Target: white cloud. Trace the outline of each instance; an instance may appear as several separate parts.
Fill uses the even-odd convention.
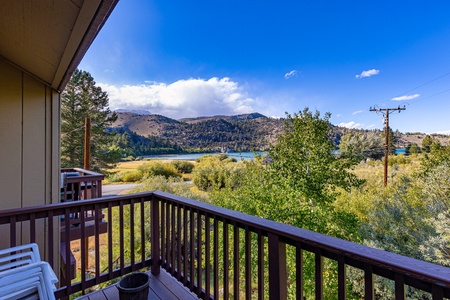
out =
[[[362,128],[363,124],[354,122],[355,121],[351,121],[346,123],[340,123],[336,125],[340,127],[351,128]]]
[[[450,135],[450,130],[446,130],[442,131],[438,131],[430,133],[431,135],[432,133],[437,134]]]
[[[380,70],[372,69],[371,70],[367,70],[362,72],[361,74],[357,75],[354,76],[359,79],[367,77],[372,77],[370,76],[378,75],[380,72]]]
[[[419,94],[415,94],[411,95],[405,95],[392,98],[391,100],[396,101],[406,101],[414,99],[419,97],[421,95]]]
[[[336,117],[338,117],[338,118],[343,116],[343,114],[337,114]]]
[[[226,77],[219,79],[215,77],[208,80],[200,79],[193,79],[181,80],[168,84],[164,83],[150,82],[138,85],[129,85],[117,86],[99,83],[100,87],[109,94],[110,106],[112,110],[121,109],[148,110],[156,114],[160,114],[176,119],[186,117],[192,117],[222,114],[226,115],[239,114],[254,112],[253,105],[255,100],[247,96],[246,93],[240,85]]]
[[[298,73],[298,71],[296,70],[291,70],[291,71],[287,73],[284,75],[285,79],[288,79],[292,77],[297,75]]]
[[[375,124],[372,124],[368,126],[365,128],[369,129],[375,126]]]
[[[360,114],[364,112],[363,110],[359,110],[354,112],[351,114],[354,115]]]

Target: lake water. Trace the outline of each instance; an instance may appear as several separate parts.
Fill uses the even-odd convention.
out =
[[[192,161],[205,155],[209,154],[211,155],[218,154],[220,153],[196,153],[192,154],[174,154],[158,155],[154,155],[142,156],[143,158],[150,159],[155,159],[176,160],[185,160]],[[240,161],[244,159],[254,159],[254,152],[233,152],[229,153],[225,153],[230,157],[234,158],[238,161]],[[259,154],[263,155],[263,152],[259,152]]]

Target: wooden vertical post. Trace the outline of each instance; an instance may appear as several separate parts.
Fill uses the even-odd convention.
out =
[[[160,208],[159,210],[160,201],[157,200],[155,196],[152,196],[151,205],[151,260],[152,258],[151,273],[154,275],[158,275],[160,272],[160,230],[159,232],[160,226]]]
[[[274,234],[268,233],[269,270],[269,298],[276,300],[283,300],[287,299],[287,284],[286,249],[286,244],[280,241],[278,236]]]

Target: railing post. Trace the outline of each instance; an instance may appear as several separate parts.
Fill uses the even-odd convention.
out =
[[[151,259],[152,257],[151,273],[154,275],[158,275],[160,272],[160,228],[159,223],[160,225],[160,209],[159,211],[160,201],[152,194],[151,205]]]
[[[286,244],[279,240],[279,236],[275,234],[269,233],[268,235],[269,269],[269,298],[275,300],[283,300],[287,299],[287,280],[286,257]]]

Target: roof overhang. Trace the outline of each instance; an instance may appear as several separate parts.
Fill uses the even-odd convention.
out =
[[[0,6],[0,56],[24,71],[42,81],[58,91],[62,91],[93,41],[111,13],[119,0],[2,0]]]

